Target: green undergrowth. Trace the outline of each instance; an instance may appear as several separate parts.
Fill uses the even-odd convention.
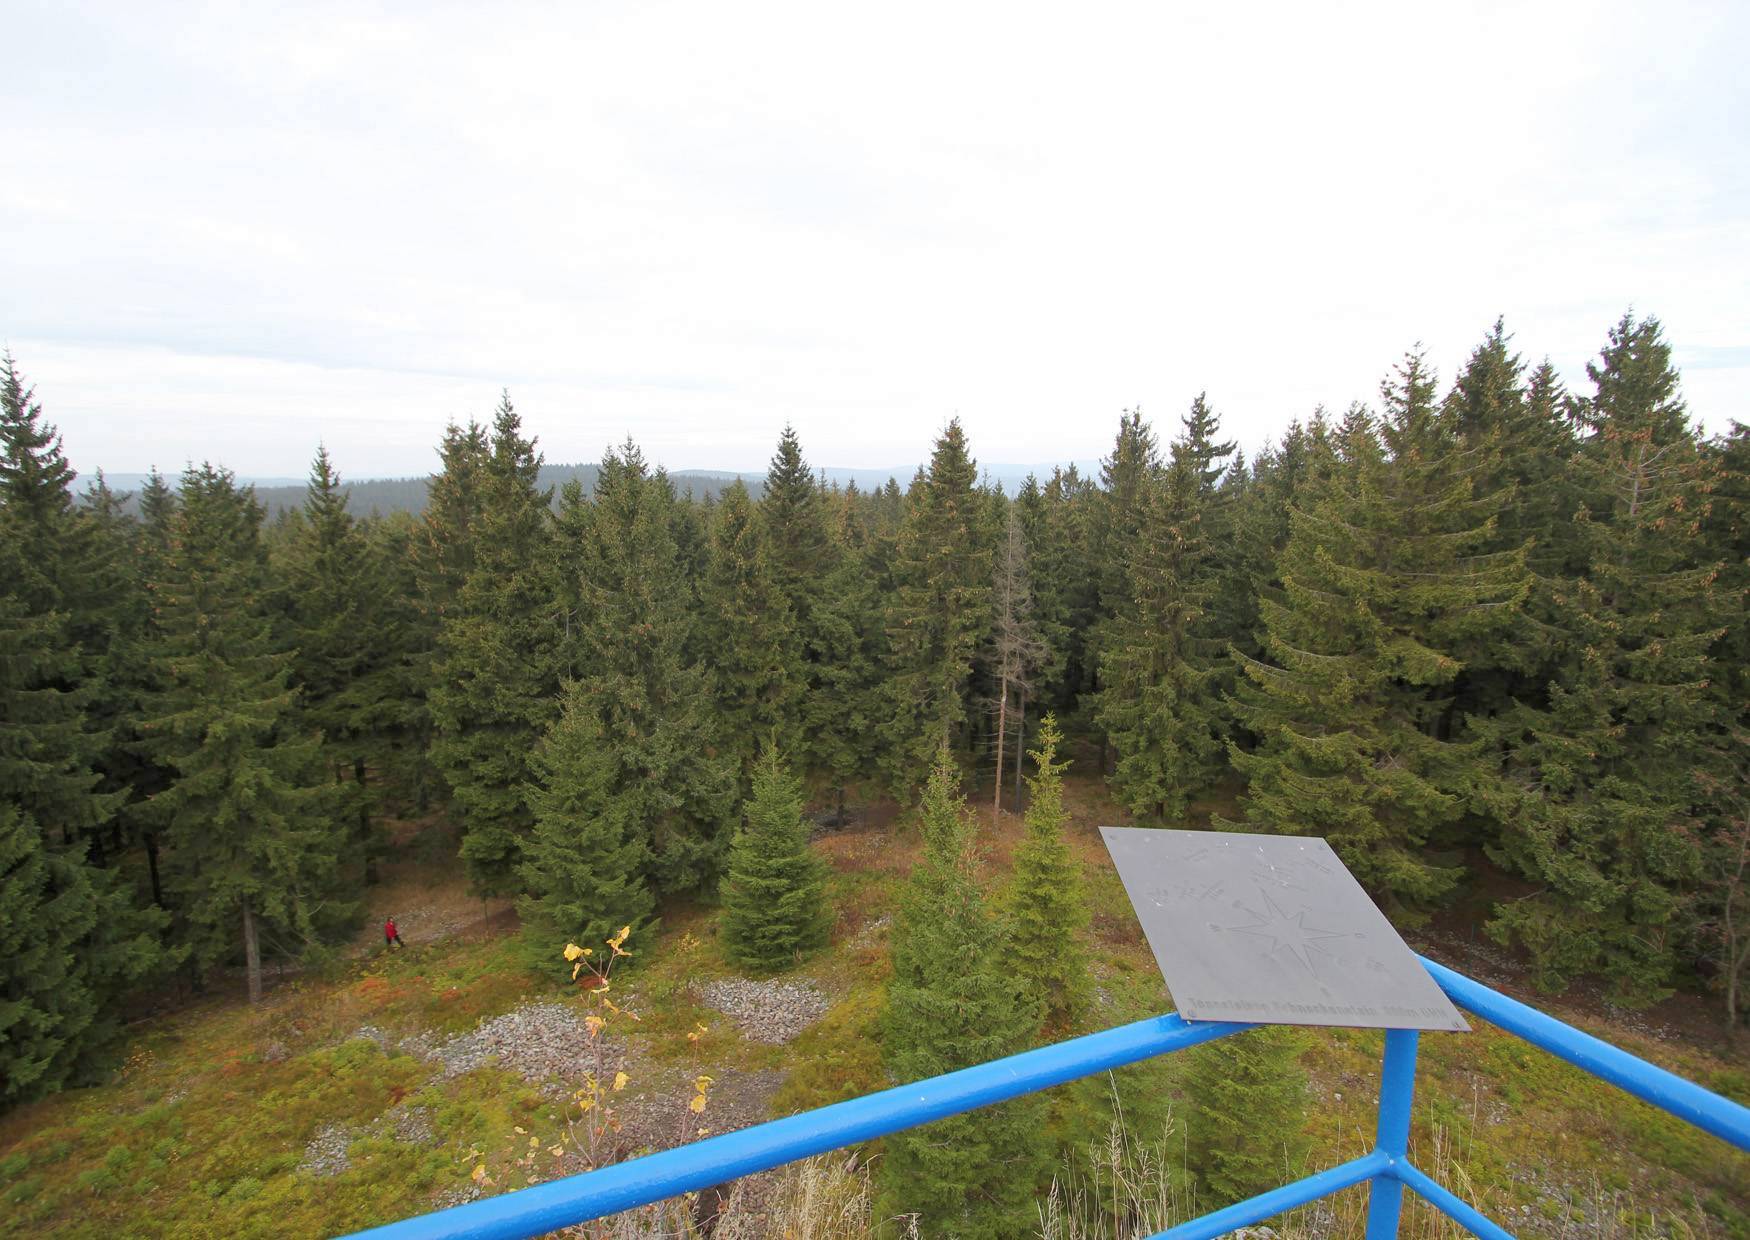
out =
[[[391,1046],[413,1032],[442,1039],[530,1001],[580,1003],[554,944],[552,970],[530,969],[542,946],[506,933],[375,953],[278,986],[261,1007],[211,999],[139,1026],[118,1079],[0,1115],[0,1235],[293,1236],[332,1234],[426,1210],[465,1190],[479,1167],[491,1192],[524,1185],[566,1129],[560,1107],[517,1076],[491,1067],[443,1081],[428,1062],[384,1049],[359,1031],[382,1030]],[[1423,1036],[1411,1156],[1503,1219],[1560,1218],[1570,1199],[1617,1211],[1610,1236],[1685,1234],[1682,1220],[1705,1219],[1692,1233],[1750,1240],[1750,1160],[1710,1137],[1491,1027],[1478,1021],[1472,1034]],[[700,996],[704,984],[736,975],[717,942],[718,908],[703,902],[670,905],[614,973],[612,998],[640,1019],[612,1018],[611,1035],[632,1042],[636,1068],[627,1101],[675,1079],[763,1070],[783,1072],[771,1111],[788,1114],[887,1087],[877,1038],[888,975],[888,923],[904,874],[910,830],[902,822],[876,842],[828,838],[830,898],[837,917],[830,946],[779,977],[820,987],[832,1000],[827,1015],[785,1047],[750,1042]],[[1182,1165],[1186,1053],[1052,1090],[1044,1116],[1065,1165],[1094,1186],[1106,1175],[1096,1148],[1115,1118],[1159,1148],[1174,1195],[1194,1192]],[[1156,965],[1103,852],[1079,819],[1071,842],[1084,863],[1094,918],[1088,942],[1094,971],[1091,1006],[1070,1036],[1160,1014],[1170,1005]],[[1356,1156],[1372,1144],[1382,1038],[1378,1033],[1323,1029],[1307,1038],[1309,1158],[1299,1175]],[[1735,1099],[1750,1098],[1750,1071],[1706,1052],[1595,1022],[1588,1029]],[[346,1128],[347,1169],[329,1178],[299,1168],[311,1140],[337,1126]],[[431,1140],[395,1141],[392,1116],[420,1107]],[[1012,841],[995,838],[988,851],[999,859]],[[1221,1042],[1190,1053],[1221,1054]]]

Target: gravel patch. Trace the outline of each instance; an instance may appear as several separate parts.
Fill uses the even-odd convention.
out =
[[[709,982],[700,988],[703,1001],[727,1015],[750,1040],[772,1044],[788,1043],[824,1015],[830,1005],[826,995],[810,984],[777,980],[760,982],[744,979]]]
[[[331,1124],[319,1130],[307,1145],[299,1170],[318,1176],[332,1176],[341,1174],[348,1169],[349,1161],[347,1150],[353,1136],[350,1127],[343,1124]]]
[[[485,1021],[475,1031],[455,1037],[432,1048],[429,1056],[440,1061],[446,1080],[473,1070],[494,1058],[499,1066],[517,1073],[530,1082],[539,1082],[551,1077],[575,1078],[586,1065],[593,1064],[595,1052],[584,1019],[576,1008],[554,1003],[535,1003]],[[616,1067],[621,1052],[613,1045],[603,1045],[604,1066]]]
[[[409,1145],[434,1145],[438,1143],[429,1109],[418,1105],[402,1104],[385,1113],[378,1122],[378,1126],[386,1131],[397,1142]]]

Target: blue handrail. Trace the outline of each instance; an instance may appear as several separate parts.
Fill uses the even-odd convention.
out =
[[[358,1233],[373,1240],[494,1240],[531,1236],[729,1181],[791,1162],[1247,1030],[1250,1024],[1185,1022],[1175,1014],[1156,1017],[722,1135],[600,1169]],[[1208,1240],[1365,1181],[1371,1184],[1366,1240],[1392,1240],[1397,1236],[1402,1190],[1407,1187],[1478,1235],[1493,1240],[1511,1235],[1408,1162],[1407,1154],[1418,1040],[1414,1031],[1392,1030],[1386,1034],[1376,1146],[1372,1153],[1162,1232],[1155,1240]],[[1424,957],[1429,972],[1456,1005],[1741,1148],[1750,1151],[1750,1110],[1526,1006]]]

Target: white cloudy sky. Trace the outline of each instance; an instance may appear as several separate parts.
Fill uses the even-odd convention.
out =
[[[1391,360],[1419,339],[1447,377],[1499,313],[1529,355],[1550,355],[1573,380],[1625,308],[1659,315],[1677,349],[1692,409],[1712,429],[1750,409],[1750,5],[1148,4],[496,3],[8,3],[0,88],[0,328],[81,467],[128,471],[210,457],[246,474],[300,474],[319,438],[353,477],[426,472],[445,420],[486,413],[507,384],[551,461],[589,460],[629,432],[670,467],[760,468],[787,419],[818,464],[879,467],[919,461],[945,418],[958,413],[985,461],[1030,462],[1101,456],[1125,405],[1167,422],[1202,388],[1250,445],[1316,404],[1369,397]]]

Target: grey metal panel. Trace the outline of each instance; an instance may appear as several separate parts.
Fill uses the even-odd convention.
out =
[[[1323,838],[1102,827],[1101,831],[1181,1016],[1192,1020],[1462,1031],[1470,1028]]]

